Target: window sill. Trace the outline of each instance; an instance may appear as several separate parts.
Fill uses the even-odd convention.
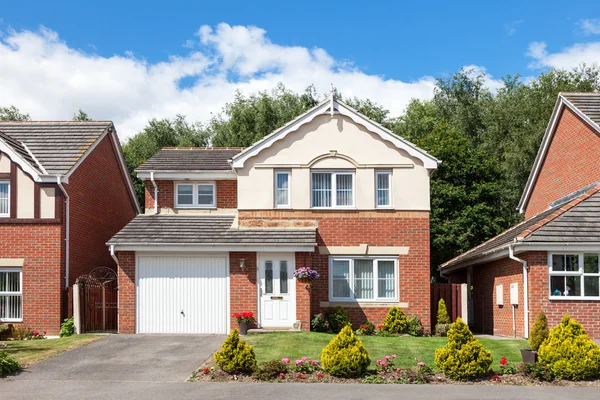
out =
[[[22,323],[23,321],[23,319],[0,319],[0,323]]]
[[[553,296],[549,297],[550,302],[551,301],[590,301],[598,302],[600,301],[600,297],[593,297],[573,296]]]
[[[390,308],[392,307],[409,308],[409,302],[398,302],[391,300],[389,301],[378,301],[362,302],[340,301],[320,302],[320,307],[324,308],[331,307],[341,306],[347,308]]]
[[[206,209],[217,209],[217,207],[213,205],[209,206],[181,206],[177,205],[173,208],[176,209],[184,209],[188,210],[199,209],[199,210]]]

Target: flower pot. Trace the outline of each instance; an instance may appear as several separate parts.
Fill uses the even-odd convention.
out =
[[[239,322],[239,327],[240,335],[247,335],[247,333],[249,325],[247,322]]]
[[[306,278],[297,278],[298,281],[302,283],[309,284],[311,282],[310,279]]]
[[[538,352],[533,350],[525,349],[520,349],[520,350],[522,357],[523,363],[529,364],[533,364],[537,362],[538,354]]]

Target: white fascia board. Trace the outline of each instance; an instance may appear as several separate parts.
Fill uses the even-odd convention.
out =
[[[191,245],[177,244],[155,244],[133,243],[131,244],[114,244],[114,251],[142,251],[146,252],[150,251],[155,252],[272,252],[276,252],[280,253],[287,252],[315,252],[315,246],[296,246],[292,245],[288,246],[258,245],[254,244],[250,245],[228,244],[202,245],[190,244]]]
[[[552,242],[548,243],[542,242],[521,242],[514,245],[515,253],[520,253],[532,251],[553,251],[576,252],[600,251],[600,243],[590,243],[568,242]]]
[[[225,170],[211,171],[205,170],[183,171],[153,170],[155,171],[137,171],[137,177],[141,180],[146,180],[151,178],[151,172],[154,172],[154,179],[176,180],[179,179],[202,180],[234,180],[238,178],[235,172],[231,170]]]
[[[0,152],[5,154],[14,162],[21,167],[22,170],[32,177],[35,182],[42,182],[42,175],[28,162],[24,159],[9,146],[0,138]],[[54,182],[56,182],[56,178],[54,176]]]

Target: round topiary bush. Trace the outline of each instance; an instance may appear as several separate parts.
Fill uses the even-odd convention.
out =
[[[253,348],[244,341],[239,338],[239,333],[237,329],[234,329],[223,344],[220,350],[214,354],[214,358],[221,369],[229,373],[250,372],[254,371],[257,366],[255,355]]]
[[[323,369],[333,376],[342,377],[355,377],[361,375],[370,364],[370,359],[367,351],[359,338],[355,336],[354,332],[350,326],[345,326],[330,342],[323,350],[321,354],[321,361]]]
[[[539,360],[548,366],[556,378],[574,380],[581,380],[593,378],[600,376],[600,348],[589,338],[581,324],[577,322],[568,315],[565,315],[559,324],[550,330],[548,338],[540,345],[538,353]]]
[[[492,356],[491,352],[485,349],[481,343],[477,341],[461,318],[457,318],[448,332],[448,343],[442,348],[437,349],[435,353],[435,363],[446,376],[452,379],[459,380],[466,380],[480,378],[486,375],[492,362]]]
[[[538,314],[534,323],[532,329],[530,336],[528,340],[530,345],[533,350],[537,351],[542,343],[547,339],[549,334],[548,324],[547,317],[543,311]]]
[[[394,334],[405,333],[408,327],[408,320],[406,316],[402,310],[398,307],[391,307],[383,323],[384,329],[386,331]]]

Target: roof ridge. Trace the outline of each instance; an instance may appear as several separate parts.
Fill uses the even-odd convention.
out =
[[[559,92],[560,95],[564,95],[568,94],[573,95],[600,95],[600,92]]]
[[[210,151],[231,150],[242,150],[246,148],[244,147],[219,147],[205,146],[207,147],[198,146],[196,147],[193,146],[189,147],[164,147],[160,150],[203,150]]]
[[[98,122],[113,123],[113,121],[111,120],[84,120],[86,121],[78,120],[27,120],[23,121],[11,120],[9,121],[0,121],[0,124],[5,124],[12,123],[16,124],[39,123],[57,122],[66,123],[89,123]]]

